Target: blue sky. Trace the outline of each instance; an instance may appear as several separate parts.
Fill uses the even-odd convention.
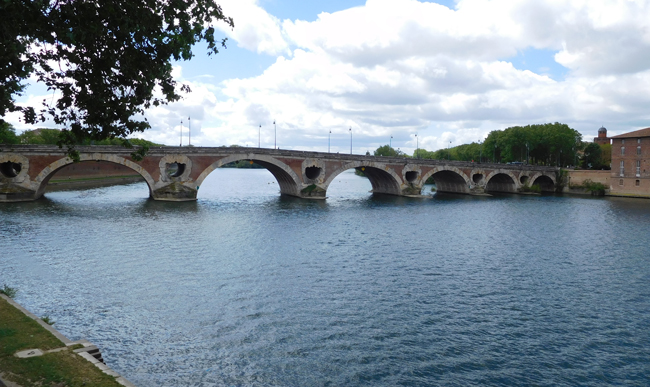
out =
[[[328,135],[332,130],[332,151],[349,150],[349,128],[353,128],[355,154],[387,144],[392,135],[394,147],[410,152],[415,148],[417,132],[420,147],[433,150],[483,139],[489,132],[510,126],[562,121],[583,133],[584,139],[589,141],[603,124],[614,134],[650,126],[650,98],[647,92],[650,86],[650,33],[646,26],[650,16],[649,1],[636,1],[474,0],[443,1],[391,0],[343,1],[221,0],[224,12],[235,19],[235,30],[220,29],[229,39],[228,48],[209,59],[198,44],[193,61],[175,63],[175,77],[194,90],[181,101],[145,113],[153,128],[140,136],[173,146],[179,142],[180,121],[192,116],[192,141],[195,145],[212,146],[236,144],[257,147],[259,128],[262,124],[262,146],[271,146],[275,140],[272,122],[277,121],[277,140],[282,148],[327,151]],[[42,87],[31,87],[21,102],[41,101],[45,94]],[[13,117],[8,118],[19,130],[30,129]]]

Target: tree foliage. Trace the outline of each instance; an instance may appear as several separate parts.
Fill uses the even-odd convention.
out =
[[[374,156],[380,156],[399,157],[403,157],[403,152],[396,150],[389,145],[387,144],[388,145],[381,146],[374,151]]]
[[[15,144],[19,142],[14,130],[13,126],[6,122],[0,120],[0,144]]]
[[[532,164],[551,165],[574,165],[577,153],[582,146],[582,136],[579,132],[565,124],[555,123],[547,123],[547,124],[510,127],[502,131],[494,131],[489,134],[484,143],[486,153],[495,161],[508,162],[517,161],[528,162]]]
[[[148,129],[150,125],[142,115],[144,109],[180,99],[181,93],[190,91],[187,86],[178,87],[172,76],[172,60],[190,60],[193,55],[192,48],[196,42],[205,41],[209,55],[218,53],[218,43],[215,37],[214,23],[223,22],[234,28],[233,20],[224,15],[220,6],[212,0],[80,0],[70,1],[30,0],[1,0],[0,5],[0,43],[3,47],[0,57],[0,117],[9,112],[22,111],[25,122],[32,124],[49,118],[66,128],[60,132],[58,146],[67,146],[74,157],[74,146],[86,140],[125,139],[128,135]],[[44,101],[41,107],[23,107],[16,104],[15,99],[25,88],[25,80],[32,76],[47,86],[58,98]],[[225,38],[220,43],[225,48]]]
[[[17,136],[17,143],[26,144],[57,145],[59,139],[60,131],[57,129],[52,129],[43,128],[39,129],[25,131]],[[140,147],[140,149],[155,146],[163,146],[162,144],[158,144],[150,141],[138,138],[122,139],[115,138],[111,139],[98,140],[94,140],[86,139],[82,142],[74,145],[115,145],[126,146],[130,148],[136,146]],[[128,140],[128,144],[124,143]]]
[[[483,143],[474,142],[457,146],[451,148],[432,151],[421,149],[414,151],[414,156],[424,159],[430,159],[484,162],[488,161],[497,162],[512,162],[517,161],[543,165],[565,165],[574,163],[578,152],[583,146],[580,133],[564,124],[556,123],[539,125],[517,126],[497,131],[492,131]]]
[[[602,166],[602,149],[599,144],[591,142],[587,145],[584,150],[582,158],[583,167],[590,169],[600,169]]]

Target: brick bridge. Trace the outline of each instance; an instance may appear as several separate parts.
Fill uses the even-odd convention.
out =
[[[371,182],[374,193],[407,196],[419,195],[426,180],[432,176],[438,192],[446,192],[470,194],[483,194],[487,192],[518,192],[526,185],[539,185],[543,191],[555,191],[557,168],[522,165],[514,165],[399,158],[253,148],[199,147],[152,147],[142,162],[133,161],[130,155],[131,150],[114,146],[83,146],[78,148],[82,161],[102,161],[116,163],[130,168],[141,175],[148,185],[151,198],[156,200],[179,201],[196,200],[198,192],[204,179],[214,170],[226,164],[242,160],[250,160],[268,169],[277,179],[282,194],[303,198],[324,199],[330,184],[338,174],[352,168],[363,171]],[[42,196],[49,181],[58,170],[73,163],[57,146],[33,145],[0,145],[0,202],[32,201]]]

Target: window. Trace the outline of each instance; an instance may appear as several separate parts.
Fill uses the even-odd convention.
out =
[[[636,162],[636,177],[640,177],[641,176],[640,172],[641,166],[641,162],[642,161],[638,160]]]
[[[620,162],[620,176],[624,176],[624,162],[622,159]]]
[[[637,155],[641,155],[641,146],[637,146]]]
[[[636,187],[637,186],[640,186],[640,180],[637,179],[635,182]]]
[[[621,148],[621,156],[625,156],[625,148],[623,145]]]
[[[639,139],[641,138],[637,139],[637,143],[640,144],[641,143],[641,139]]]
[[[624,139],[620,140],[623,141],[620,143],[625,144],[625,140]]]
[[[622,186],[624,185],[624,180],[623,179],[619,179],[619,185]]]

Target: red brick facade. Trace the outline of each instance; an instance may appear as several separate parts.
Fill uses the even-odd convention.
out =
[[[610,188],[610,194],[617,196],[650,197],[650,128],[646,128],[640,130],[612,137],[612,158]]]
[[[605,127],[601,127],[598,131],[598,137],[594,138],[594,142],[600,145],[609,144],[610,144],[610,139],[607,135],[607,130]]]

